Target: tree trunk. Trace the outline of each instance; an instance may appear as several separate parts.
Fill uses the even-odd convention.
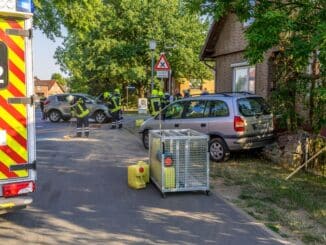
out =
[[[145,96],[145,88],[143,84],[140,84],[138,87],[138,94],[139,98],[144,98]]]

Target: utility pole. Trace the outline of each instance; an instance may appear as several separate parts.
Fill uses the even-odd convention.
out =
[[[156,42],[155,40],[151,40],[149,43],[149,47],[152,52],[151,63],[151,94],[154,88],[154,52],[156,48]]]

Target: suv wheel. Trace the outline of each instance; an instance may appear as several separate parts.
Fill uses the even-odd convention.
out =
[[[95,120],[96,122],[101,124],[105,122],[107,118],[106,117],[105,113],[102,111],[97,111],[95,114]]]
[[[149,134],[148,130],[144,130],[146,131],[143,131],[142,137],[143,145],[144,145],[145,149],[149,149]]]
[[[214,138],[210,140],[209,145],[209,151],[211,160],[218,162],[220,162],[224,160],[228,160],[226,159],[229,155],[229,151],[223,139],[219,138]]]
[[[49,119],[51,122],[55,122],[55,123],[60,121],[61,117],[61,113],[59,111],[55,110],[51,110],[48,115]]]

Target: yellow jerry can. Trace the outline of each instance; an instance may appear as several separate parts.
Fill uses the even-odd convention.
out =
[[[175,178],[176,180],[175,172],[175,168],[173,167],[164,167],[165,184],[164,187],[166,189],[172,189],[176,187],[176,185]]]
[[[144,179],[146,183],[149,183],[150,177],[150,175],[149,164],[143,161],[139,161],[138,160],[137,165],[143,167],[144,169]]]
[[[143,166],[139,166],[138,164],[136,165],[134,165],[128,166],[128,183],[129,187],[136,189],[141,189],[146,187],[145,176],[145,170]]]

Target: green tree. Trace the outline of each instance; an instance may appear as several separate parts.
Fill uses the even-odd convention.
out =
[[[54,73],[51,75],[51,79],[56,80],[58,83],[59,84],[64,87],[67,85],[67,79],[63,77],[60,73]]]
[[[151,70],[151,52],[148,47],[150,39],[155,39],[158,45],[155,51],[155,60],[161,52],[165,52],[173,70],[173,76],[176,80],[183,78],[192,78],[207,79],[213,76],[205,65],[199,62],[199,53],[208,28],[207,23],[200,20],[199,15],[185,11],[182,1],[174,0],[151,1],[147,0],[120,0],[104,1],[100,0],[88,1],[78,1],[74,0],[68,1],[56,0],[52,1],[38,0],[39,5],[36,24],[39,28],[50,27],[49,36],[56,34],[62,24],[67,30],[68,34],[64,39],[64,44],[56,51],[56,57],[62,69],[69,72],[76,84],[72,88],[80,87],[94,94],[116,87],[124,88],[127,84],[136,86],[139,95],[143,97],[145,90],[149,87]],[[43,21],[42,9],[51,12],[50,17],[57,21]]]
[[[199,12],[203,15],[218,19],[231,12],[235,13],[238,17],[240,21],[245,21],[251,18],[255,21],[245,30],[245,36],[248,42],[245,56],[252,65],[262,61],[266,52],[272,48],[276,48],[278,52],[276,59],[278,64],[277,91],[276,97],[278,101],[274,101],[279,109],[280,103],[285,108],[284,115],[287,115],[285,120],[290,122],[288,127],[295,130],[298,120],[295,110],[296,108],[296,98],[304,96],[305,92],[309,94],[309,100],[308,104],[309,114],[309,122],[316,130],[326,123],[326,111],[325,90],[321,89],[326,87],[325,81],[326,49],[326,1],[322,0],[291,0],[287,1],[279,0],[264,0],[260,1],[242,0],[188,0],[185,1],[188,8],[195,12]],[[308,77],[305,72],[310,60],[312,63],[312,74]],[[316,65],[320,63],[320,72]],[[291,104],[287,98],[291,98]]]

